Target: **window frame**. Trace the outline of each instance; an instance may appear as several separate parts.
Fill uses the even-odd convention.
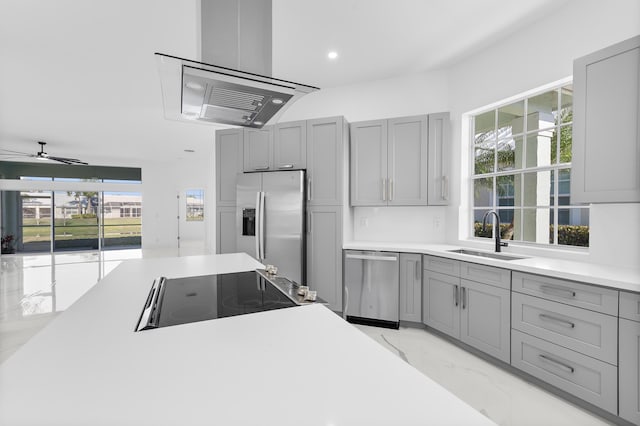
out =
[[[479,237],[475,235],[476,212],[480,211],[493,210],[497,212],[504,211],[512,211],[513,215],[520,214],[519,235],[523,236],[525,212],[548,208],[552,220],[553,232],[553,242],[546,243],[522,240],[509,240],[509,244],[534,247],[542,249],[564,249],[588,251],[589,246],[559,244],[558,233],[559,212],[565,210],[585,211],[590,222],[590,210],[589,205],[572,204],[564,205],[559,202],[563,194],[559,194],[560,172],[564,170],[571,170],[571,162],[561,162],[561,141],[562,129],[573,127],[573,118],[568,122],[564,122],[560,119],[552,126],[545,126],[529,130],[529,100],[550,91],[557,91],[557,115],[563,108],[562,88],[573,85],[573,78],[566,78],[527,92],[486,106],[464,114],[468,124],[467,145],[469,158],[468,165],[468,206],[467,225],[469,240],[476,242],[487,241],[487,237]],[[499,170],[499,149],[498,142],[508,140],[496,133],[496,129],[501,129],[499,113],[501,108],[523,102],[522,129],[519,133],[510,133],[509,138],[515,141],[521,137],[524,148],[532,135],[541,134],[545,132],[556,132],[555,163],[550,165],[534,166],[527,166],[526,148],[522,150],[521,166],[505,170]],[[521,196],[524,200],[526,174],[537,174],[541,172],[551,172],[550,177],[552,184],[548,189],[553,189],[553,202],[546,205],[527,206],[522,200],[518,205],[500,205],[497,189],[499,184],[498,179],[502,176],[517,176],[521,176],[519,186]],[[476,174],[476,140],[475,121],[477,116],[493,111],[493,130],[495,134],[493,140],[493,167],[491,172]],[[479,179],[492,179],[491,206],[475,206],[475,182]]]

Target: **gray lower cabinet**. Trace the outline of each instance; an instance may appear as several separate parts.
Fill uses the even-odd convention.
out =
[[[640,322],[619,318],[620,343],[619,350],[619,416],[628,421],[634,424],[640,424]]]
[[[460,327],[460,338],[463,342],[507,363],[510,363],[510,291],[502,288],[462,279],[461,284],[459,305],[461,314]]]
[[[342,312],[342,206],[309,206],[307,213],[307,230],[308,234],[307,243],[307,284],[311,290],[318,291],[318,296],[327,301],[331,310]]]
[[[216,254],[229,253],[233,253],[237,252],[236,235],[236,207],[233,206],[216,207]]]
[[[420,323],[422,320],[422,311],[421,307],[422,299],[422,255],[418,254],[400,253],[400,309],[399,316],[400,320]]]
[[[640,202],[640,127],[638,118],[640,111],[640,35],[632,38],[578,59],[574,60],[573,136],[571,178],[571,203]],[[611,165],[615,165],[615,173],[611,172]]]
[[[423,277],[423,323],[430,327],[434,328],[507,363],[510,361],[510,293],[509,289],[470,280],[425,269]],[[424,265],[439,263],[431,256],[425,256]],[[465,266],[465,262],[451,261],[446,259],[444,265],[454,262]],[[501,274],[511,272],[498,268],[492,268]]]
[[[236,205],[236,175],[242,172],[243,164],[243,129],[239,128],[219,130],[216,133],[216,207]]]
[[[556,387],[572,394],[617,416],[617,368],[607,363],[513,329],[512,334],[512,349],[511,362],[513,366]]]

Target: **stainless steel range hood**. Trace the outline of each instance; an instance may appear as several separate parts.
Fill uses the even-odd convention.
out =
[[[183,121],[225,124],[256,128],[261,128],[270,121],[275,121],[288,106],[304,95],[320,89],[315,87],[224,67],[190,60],[160,53],[155,53],[161,80],[165,118]]]
[[[231,125],[260,128],[269,122],[274,123],[288,106],[305,94],[318,90],[319,88],[271,77],[272,65],[272,0],[199,0],[200,48],[202,62],[159,53],[155,54],[161,80],[165,118],[174,120]]]

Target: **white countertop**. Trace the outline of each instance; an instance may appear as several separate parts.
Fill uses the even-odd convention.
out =
[[[321,305],[303,306],[162,328],[137,333],[133,331],[153,279],[158,276],[176,277],[251,270],[262,266],[245,254],[135,260],[124,262],[0,366],[0,425],[25,425],[314,425],[491,425],[491,421]]]
[[[624,268],[543,257],[523,255],[524,259],[508,260],[502,260],[449,252],[448,250],[458,249],[464,247],[444,244],[425,244],[396,242],[392,243],[386,242],[351,242],[343,245],[343,249],[358,250],[405,252],[410,253],[420,253],[493,266],[524,272],[583,282],[627,291],[640,292],[640,268]],[[521,256],[514,253],[502,253],[508,255]],[[475,249],[470,250],[483,251]]]

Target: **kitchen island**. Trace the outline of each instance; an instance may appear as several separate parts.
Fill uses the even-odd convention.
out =
[[[153,279],[161,275],[170,278],[247,271],[263,266],[244,253],[208,256],[135,260],[124,262],[0,366],[0,425],[243,425],[491,425],[491,421],[321,305],[301,306],[137,332],[133,332]]]

